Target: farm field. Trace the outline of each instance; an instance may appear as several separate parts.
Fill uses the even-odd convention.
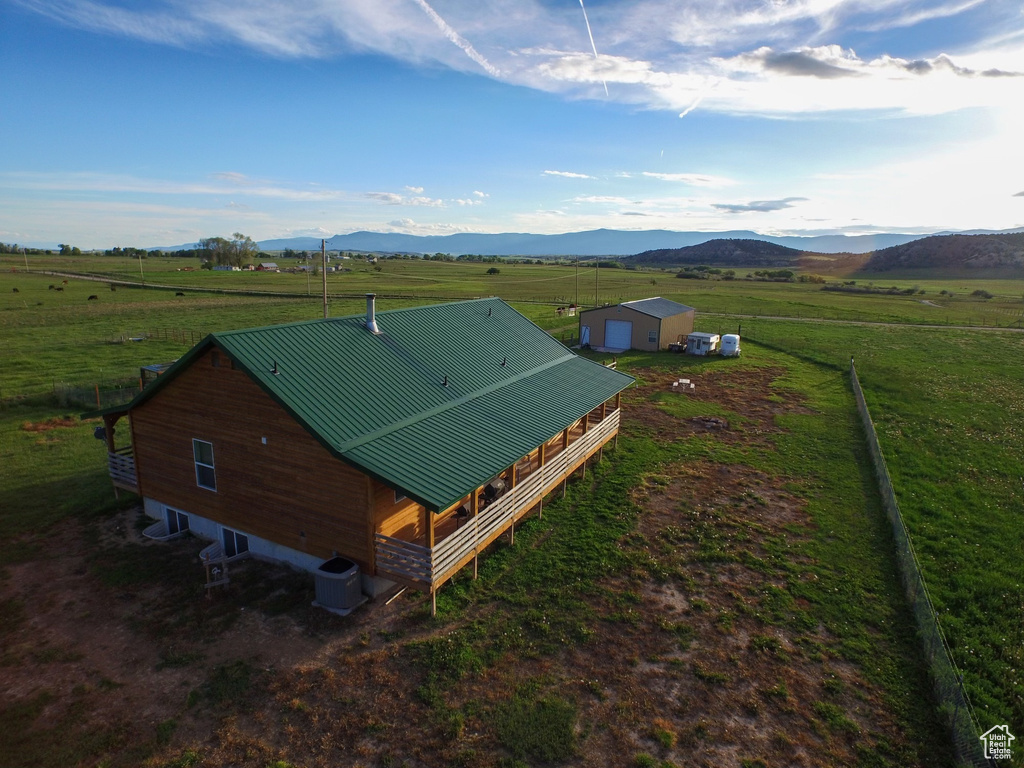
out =
[[[1024,595],[1020,567],[1024,551],[1024,530],[1019,523],[1024,497],[1024,339],[1016,333],[955,331],[941,329],[865,328],[753,322],[747,326],[747,336],[843,370],[853,355],[902,511],[911,534],[943,630],[984,730],[997,722],[1024,725],[1024,682],[1020,674],[1024,641]],[[1006,605],[1006,611],[988,610],[994,604]]]
[[[593,306],[596,294],[601,304],[659,295],[697,307],[704,312],[767,316],[806,317],[868,321],[964,325],[1020,326],[1024,321],[1024,291],[1020,280],[915,279],[874,276],[856,279],[857,284],[923,290],[923,294],[908,296],[850,294],[822,291],[820,285],[805,283],[776,283],[739,280],[683,280],[675,277],[675,272],[603,269],[596,275],[592,264],[579,268],[578,294],[581,305]],[[508,301],[567,304],[577,299],[577,274],[573,266],[434,262],[414,260],[382,260],[377,266],[355,259],[348,263],[353,272],[328,274],[329,294],[353,296],[375,291],[383,300],[401,299],[438,300],[497,295]],[[218,290],[266,291],[303,295],[307,290],[307,278],[304,274],[202,271],[197,261],[167,258],[144,260],[146,283]],[[29,268],[92,274],[113,279],[141,281],[137,262],[106,257],[39,257]],[[105,286],[83,281],[71,296],[50,296],[43,304],[75,303],[94,293],[100,302],[108,299]],[[0,257],[0,271],[25,268],[14,256]],[[318,303],[321,289],[320,278],[311,277],[308,282],[310,300]],[[992,300],[971,296],[977,289],[993,294]],[[499,275],[486,275],[489,268],[498,267]],[[195,271],[177,271],[187,264]],[[741,276],[752,270],[736,269]]]
[[[703,362],[667,355],[622,355],[619,365],[641,378],[630,398],[620,449],[558,502],[485,560],[479,582],[461,578],[440,593],[438,620],[412,595],[343,623],[308,608],[310,585],[288,573],[250,563],[217,600],[203,601],[197,541],[158,549],[140,542],[133,507],[113,501],[101,446],[74,416],[89,405],[57,404],[53,382],[133,386],[140,365],[175,359],[203,332],[312,318],[322,311],[315,284],[309,299],[127,289],[71,279],[65,292],[49,291],[53,277],[5,273],[0,298],[0,341],[5,350],[0,385],[0,444],[6,466],[0,486],[0,609],[6,628],[0,678],[19,698],[0,712],[0,764],[24,751],[40,766],[106,760],[112,765],[338,764],[517,765],[545,762],[655,765],[788,764],[942,765],[947,749],[935,721],[908,616],[895,587],[891,546],[867,465],[844,371],[853,354],[941,622],[984,728],[1001,722],[1024,730],[1019,684],[1022,592],[1015,570],[1021,555],[1021,388],[1024,335],[1018,333],[851,326],[698,316],[698,329],[743,322],[744,358]],[[627,299],[659,294],[718,313],[752,305],[750,314],[918,322],[929,308],[915,298],[824,293],[804,284],[716,282],[700,290],[667,274],[618,271]],[[487,265],[387,262],[416,268],[418,275],[456,293],[490,285],[519,297],[515,306],[557,336],[577,327],[543,302],[547,276],[575,282],[570,268],[519,266],[483,279]],[[1020,306],[1021,282],[985,282],[997,299],[971,302],[954,282],[937,282],[926,291],[956,290],[953,312]],[[684,400],[667,385],[678,374],[699,382],[696,397]],[[388,295],[387,274],[367,272],[359,288]],[[333,316],[361,312],[364,302],[332,298]],[[200,277],[291,279],[303,276],[205,273]],[[368,685],[394,690],[385,703],[363,695]],[[382,299],[382,310],[425,300]],[[338,706],[354,713],[352,723],[336,723]],[[354,744],[340,756],[322,744]]]

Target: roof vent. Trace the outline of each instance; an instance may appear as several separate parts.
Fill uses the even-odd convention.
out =
[[[448,385],[448,379],[447,375],[445,375],[442,382],[442,386],[447,387]]]
[[[375,315],[375,293],[366,293],[366,326],[369,331],[374,334],[380,334],[381,332],[376,324]]]
[[[492,308],[489,307],[488,310],[488,317],[491,317],[492,315]]]
[[[271,372],[274,375],[279,375],[280,371],[279,373],[278,367],[276,359],[273,363],[273,368]]]
[[[507,364],[507,357],[503,357],[501,364],[502,367],[505,367]]]

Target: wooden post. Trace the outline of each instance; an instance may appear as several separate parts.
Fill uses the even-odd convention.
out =
[[[207,554],[204,558],[205,571],[206,575],[206,582],[208,586],[211,580],[210,568],[209,555]],[[212,592],[208,587],[206,594],[208,600],[212,598]]]
[[[328,302],[326,262],[326,252],[325,241],[323,238],[321,243],[322,259],[322,276],[323,298],[323,315],[324,319],[328,319]]]
[[[583,434],[587,434],[589,423],[589,417],[590,415],[589,412],[583,416],[582,420],[582,424]]]
[[[568,448],[569,440],[569,428],[567,428],[563,430],[562,443],[562,447],[563,451]]]
[[[436,603],[436,591],[431,588],[431,601],[432,599],[431,608],[431,616],[436,617],[437,608]]]
[[[618,411],[620,407],[621,393],[617,393],[615,397],[615,404],[614,409]]]
[[[424,525],[427,547],[431,549],[434,547],[435,541],[435,534],[433,522],[433,515],[431,511],[424,506]]]
[[[470,502],[470,513],[473,519],[474,529],[474,546],[473,569],[473,579],[476,580],[478,576],[478,556],[479,534],[478,520],[479,504],[479,488],[473,492]]]
[[[538,451],[539,451],[539,470],[543,475],[543,468],[545,464],[546,456],[546,448],[547,442],[540,444]],[[541,488],[542,492],[538,506],[538,519],[542,519],[543,509],[543,499],[544,501],[543,490],[545,480],[542,480]]]
[[[601,420],[602,422],[605,418],[607,414],[607,401],[604,401],[601,406]]]

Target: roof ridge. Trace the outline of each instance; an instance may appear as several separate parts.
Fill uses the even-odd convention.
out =
[[[473,391],[460,397],[416,414],[399,421],[335,446],[339,452],[349,451],[404,428],[505,387],[566,361],[577,357],[573,352],[566,350],[565,354],[544,364],[531,368],[514,376]]]
[[[355,313],[337,317],[323,318],[316,318],[245,328],[213,332],[208,335],[220,338],[226,336],[241,335],[261,331],[286,327],[293,327],[365,318],[365,313]],[[491,296],[445,302],[441,304],[425,304],[379,310],[375,312],[376,316],[386,316],[392,314],[418,310],[430,307],[445,306],[495,300],[508,305],[501,297]]]

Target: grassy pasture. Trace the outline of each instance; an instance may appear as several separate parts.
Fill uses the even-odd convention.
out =
[[[905,296],[849,294],[822,291],[820,285],[716,280],[681,280],[673,272],[602,269],[598,275],[592,265],[580,265],[578,281],[579,303],[589,307],[596,301],[608,303],[659,295],[689,304],[705,312],[792,317],[816,317],[862,321],[1005,326],[1024,321],[1024,292],[1021,281],[955,278],[936,280],[907,277],[876,276],[858,279],[857,284],[925,290],[923,295]],[[573,266],[509,264],[497,264],[499,275],[485,274],[494,265],[383,259],[377,266],[356,259],[345,263],[353,272],[328,274],[328,292],[337,295],[376,292],[383,298],[459,299],[495,295],[514,302],[570,303],[577,298],[577,272]],[[306,294],[308,280],[304,274],[246,272],[214,272],[198,270],[198,263],[187,259],[151,258],[143,261],[147,283],[219,290],[246,290]],[[124,258],[86,257],[36,257],[39,261],[30,261],[30,269],[64,270],[139,282],[138,264]],[[309,299],[315,303],[321,290],[320,278],[312,277],[308,281]],[[0,257],[0,270],[25,269],[15,257]],[[970,295],[978,289],[994,294],[988,301]],[[106,300],[101,284],[88,292]],[[193,266],[194,272],[177,271],[184,266]],[[749,270],[737,268],[740,277]],[[944,290],[954,295],[939,295]]]
[[[1024,653],[1024,583],[1020,567],[1024,554],[1024,529],[1020,523],[1024,494],[1024,334],[931,329],[842,327],[811,324],[752,322],[744,328],[748,336],[843,369],[853,355],[898,497],[943,629],[984,728],[1006,722],[1024,726]]]

